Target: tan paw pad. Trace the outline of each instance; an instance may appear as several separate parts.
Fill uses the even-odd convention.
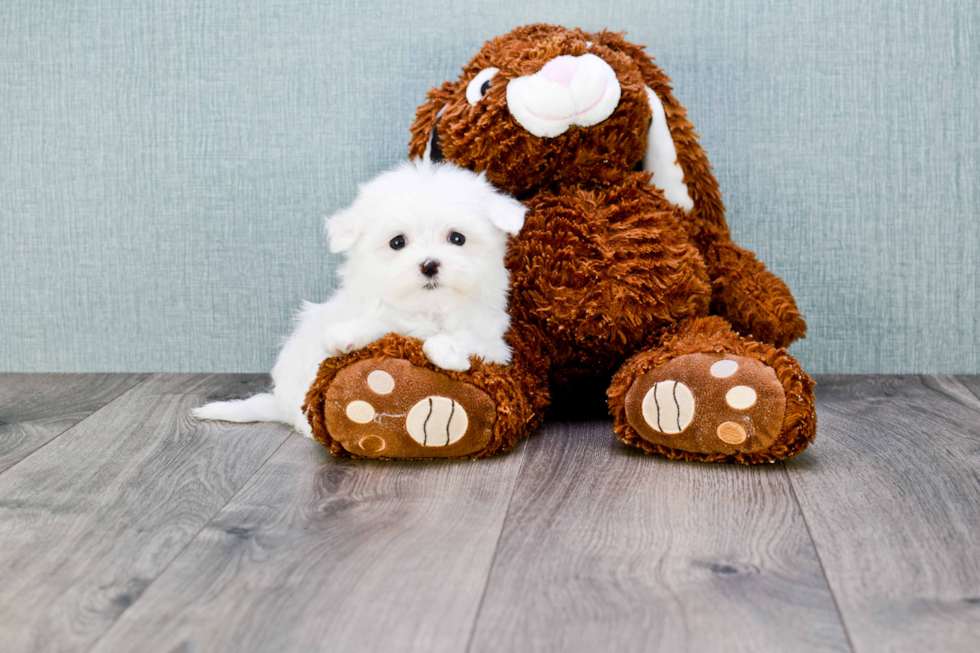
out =
[[[468,419],[465,409],[457,402],[449,398],[440,396],[431,396],[416,403],[408,414],[406,421],[406,428],[410,436],[418,443],[428,447],[439,446],[448,446],[460,440],[466,432],[468,425]]]
[[[376,413],[372,405],[362,400],[355,400],[348,404],[345,411],[347,416],[350,420],[359,424],[365,424],[371,422],[374,418]]]
[[[393,377],[388,373],[382,370],[375,370],[367,376],[367,384],[370,389],[377,394],[384,395],[390,394],[393,390],[395,385]]]
[[[673,434],[682,432],[691,422],[694,416],[695,408],[695,400],[689,388],[685,384],[670,380],[655,382],[643,398],[642,411],[645,420],[650,427],[662,433]]]
[[[376,435],[368,435],[361,438],[358,442],[359,447],[363,450],[370,453],[381,453],[386,447],[386,443],[384,439]]]
[[[744,410],[753,406],[757,400],[757,393],[752,388],[742,385],[731,388],[726,394],[726,403],[732,408],[739,410]]]
[[[733,375],[738,369],[738,364],[736,361],[729,359],[724,359],[718,361],[711,365],[710,370],[711,375],[717,378],[727,378]]]
[[[732,422],[724,422],[717,427],[717,437],[727,444],[734,445],[743,443],[747,438],[746,430],[739,424]]]

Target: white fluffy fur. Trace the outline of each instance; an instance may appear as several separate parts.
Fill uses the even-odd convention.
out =
[[[300,407],[323,359],[362,348],[390,332],[422,339],[426,358],[443,369],[468,370],[471,356],[506,365],[512,354],[503,337],[510,323],[507,308],[509,277],[503,264],[508,234],[516,235],[523,225],[525,209],[517,200],[496,191],[483,177],[450,164],[413,161],[361,185],[354,203],[326,220],[331,252],[347,252],[346,262],[340,267],[341,287],[329,301],[321,304],[305,303],[297,316],[295,330],[285,342],[272,370],[273,390],[244,400],[211,403],[193,411],[199,419],[235,421],[280,421],[309,436],[311,429]],[[420,265],[429,258],[439,262],[438,274],[430,280],[422,274]],[[391,248],[390,241],[401,234],[408,242],[400,251]],[[448,242],[452,231],[466,236],[462,247]]]

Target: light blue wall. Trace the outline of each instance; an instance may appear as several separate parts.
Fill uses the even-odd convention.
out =
[[[810,372],[980,372],[980,145],[980,9],[974,0],[777,2],[534,0],[471,2],[268,0],[6,1],[0,7],[0,370],[266,371],[301,299],[323,300],[335,284],[318,219],[351,200],[355,184],[404,157],[411,118],[429,86],[452,77],[486,39],[529,21],[628,31],[632,41],[645,44],[675,81],[676,96],[687,106],[719,177],[735,236],[788,281],[810,323],[810,336],[792,349]]]

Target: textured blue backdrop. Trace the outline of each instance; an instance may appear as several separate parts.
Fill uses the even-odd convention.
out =
[[[5,1],[0,14],[0,370],[266,371],[301,299],[323,300],[336,282],[318,220],[351,199],[355,184],[405,156],[410,121],[427,88],[453,76],[485,39],[529,21],[628,30],[630,39],[647,45],[675,82],[675,95],[687,106],[717,172],[735,236],[788,281],[810,323],[810,336],[792,349],[810,372],[980,372],[980,167],[978,163],[980,8],[973,0],[888,3],[839,0],[815,3],[632,0],[628,2],[501,0],[490,3],[437,1],[205,0],[63,2]]]

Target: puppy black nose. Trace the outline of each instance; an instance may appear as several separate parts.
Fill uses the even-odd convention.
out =
[[[438,269],[440,264],[437,260],[429,259],[420,264],[420,268],[423,275],[430,278],[434,276],[438,273]]]

